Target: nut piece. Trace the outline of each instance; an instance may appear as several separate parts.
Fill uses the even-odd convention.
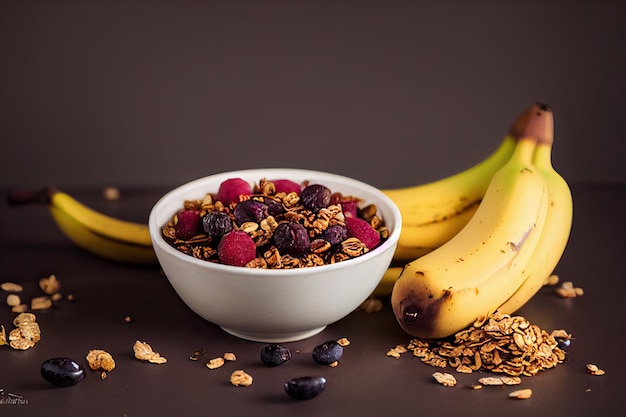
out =
[[[159,352],[154,352],[152,348],[148,343],[137,340],[133,347],[134,354],[136,358],[142,360],[157,364],[162,364],[167,362],[167,358],[160,356]]]
[[[6,334],[5,329],[3,325],[0,325],[0,346],[6,345],[7,343]]]
[[[1,284],[0,285],[0,289],[7,292],[15,292],[13,293],[22,292],[24,288],[20,285],[16,283],[10,282],[5,282]]]
[[[532,390],[530,389],[520,389],[522,390],[517,390],[510,393],[509,392],[509,396],[510,398],[519,399],[527,399],[531,397],[532,395]]]
[[[9,333],[9,343],[12,348],[20,350],[25,350],[34,346],[41,338],[41,334],[39,326],[36,321],[36,316],[32,313],[21,313],[14,319],[13,324],[17,327]]]
[[[343,347],[350,345],[350,340],[344,337],[337,340],[337,343]]]
[[[60,283],[54,274],[52,274],[46,278],[41,278],[39,281],[39,286],[44,293],[48,295],[51,295],[59,291],[60,287]]]
[[[586,364],[587,372],[593,375],[600,376],[605,374],[605,371],[599,368],[594,364],[588,363],[590,364]]]
[[[9,294],[7,297],[6,301],[8,306],[13,307],[17,306],[21,304],[21,300],[20,297],[16,294]]]
[[[236,360],[236,357],[234,353],[230,352],[225,352],[223,356],[224,360],[229,361],[231,362]]]
[[[252,385],[253,381],[253,378],[243,370],[236,370],[231,374],[230,379],[231,384],[237,386],[248,386]]]
[[[31,300],[31,310],[44,310],[52,307],[52,300],[47,296],[39,296],[41,297],[36,297]]]
[[[89,367],[93,370],[102,370],[105,372],[109,372],[115,368],[115,362],[111,355],[107,352],[103,350],[98,349],[94,349],[89,351],[86,357]]]
[[[444,386],[449,387],[455,386],[457,382],[455,378],[452,374],[439,372],[436,372],[432,374],[432,375],[437,382]]]
[[[210,369],[215,369],[220,367],[224,365],[225,361],[224,362],[224,358],[220,357],[216,357],[216,358],[211,359],[206,363],[206,367]]]

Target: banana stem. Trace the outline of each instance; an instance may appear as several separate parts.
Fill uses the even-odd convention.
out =
[[[43,188],[31,190],[16,190],[10,191],[7,195],[7,203],[10,205],[18,205],[35,203],[46,204],[50,204],[51,198],[56,189],[52,186],[48,186]]]

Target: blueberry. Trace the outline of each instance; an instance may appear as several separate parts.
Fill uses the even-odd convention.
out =
[[[570,347],[571,343],[571,339],[567,338],[557,338],[556,340],[558,345],[557,345],[560,349],[564,350]]]
[[[72,386],[83,380],[86,376],[84,368],[76,362],[69,358],[60,357],[46,360],[41,364],[41,374],[45,380],[54,385],[62,387]]]
[[[327,341],[317,346],[313,349],[312,356],[315,361],[321,364],[325,365],[329,365],[336,361],[340,359],[343,353],[343,348],[338,342],[334,341]]]
[[[332,194],[331,190],[327,187],[322,185],[316,184],[312,184],[303,189],[300,194],[300,198],[305,208],[317,213],[321,208],[326,208],[330,203]]]
[[[268,205],[258,201],[254,200],[246,200],[237,204],[233,212],[236,224],[240,226],[246,222],[255,222],[257,223],[267,217],[268,213]]]
[[[268,366],[277,366],[283,364],[291,359],[291,353],[289,349],[278,344],[271,344],[262,348],[260,356],[262,363]]]
[[[308,232],[305,227],[298,223],[294,222],[283,222],[277,226],[273,236],[274,243],[276,247],[281,254],[287,254],[296,257],[302,256],[307,253],[310,247],[310,238]]]
[[[222,236],[233,230],[233,226],[232,221],[229,215],[223,212],[216,211],[207,213],[203,218],[203,228],[205,232],[209,235],[213,237],[217,237]]]
[[[327,380],[323,377],[305,376],[291,379],[284,383],[284,388],[288,395],[299,400],[307,400],[318,396],[324,390]]]
[[[332,245],[336,245],[342,242],[347,239],[348,233],[346,227],[341,225],[334,225],[328,227],[323,233],[323,239],[331,243]]]

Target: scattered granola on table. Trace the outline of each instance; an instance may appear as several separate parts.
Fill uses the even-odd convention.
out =
[[[592,375],[599,376],[604,375],[605,373],[605,371],[597,367],[597,365],[591,363],[587,363],[586,366],[587,372]]]
[[[137,340],[133,346],[134,355],[138,359],[146,361],[157,364],[162,364],[167,362],[166,358],[161,356],[158,352],[154,352],[152,348],[148,343]]]
[[[22,350],[26,350],[34,346],[41,338],[41,332],[38,323],[37,324],[35,314],[25,312],[20,314],[14,319],[13,324],[17,327],[10,331],[8,338],[10,346],[15,349]]]
[[[253,380],[252,376],[248,374],[243,370],[236,370],[231,374],[230,379],[231,384],[235,386],[248,386],[252,385],[253,381]]]
[[[109,372],[115,368],[115,362],[112,356],[107,352],[103,350],[99,349],[91,349],[85,357],[91,370],[102,370],[101,378],[105,379],[107,375],[107,372]]]
[[[506,374],[510,376],[532,376],[544,370],[552,368],[565,360],[566,352],[558,346],[560,340],[571,340],[571,335],[563,330],[556,330],[550,333],[532,324],[526,318],[496,312],[485,319],[464,330],[458,332],[450,338],[438,340],[430,340],[412,339],[406,348],[423,362],[429,365],[442,368],[449,366],[461,373],[471,373],[480,370]],[[387,352],[388,356],[397,357],[401,352],[397,347]]]

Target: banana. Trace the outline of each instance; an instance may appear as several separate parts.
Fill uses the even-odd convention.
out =
[[[546,181],[532,163],[532,159],[537,140],[546,136],[551,114],[538,105],[534,105],[523,114],[516,128],[518,138],[513,155],[507,163],[495,173],[475,214],[457,234],[437,249],[407,264],[394,284],[391,296],[391,304],[398,323],[408,333],[416,337],[427,339],[443,338],[471,325],[478,319],[492,313],[522,285],[526,267],[534,253],[546,220],[548,203],[548,191]]]
[[[551,161],[553,138],[553,131],[551,126],[549,133],[545,138],[540,138],[533,159],[533,163],[546,180],[548,186],[549,202],[546,222],[534,254],[526,268],[525,273],[526,278],[523,283],[514,294],[499,307],[498,311],[507,314],[512,314],[529,301],[541,288],[557,266],[566,248],[571,231],[573,219],[573,198],[567,182],[554,168]]]
[[[515,119],[498,148],[483,160],[472,167],[448,177],[432,182],[408,187],[382,190],[400,209],[403,220],[402,229],[393,261],[395,265],[404,264],[437,248],[452,238],[466,225],[475,213],[494,175],[510,158],[530,116],[531,108],[528,108]]]
[[[37,201],[47,203],[51,214],[60,230],[72,241],[81,248],[96,255],[106,259],[124,263],[141,264],[156,264],[157,260],[152,245],[147,224],[126,221],[109,216],[95,210],[85,205],[66,193],[52,187],[32,192],[18,192],[10,193],[8,199],[10,204],[19,204]]]

